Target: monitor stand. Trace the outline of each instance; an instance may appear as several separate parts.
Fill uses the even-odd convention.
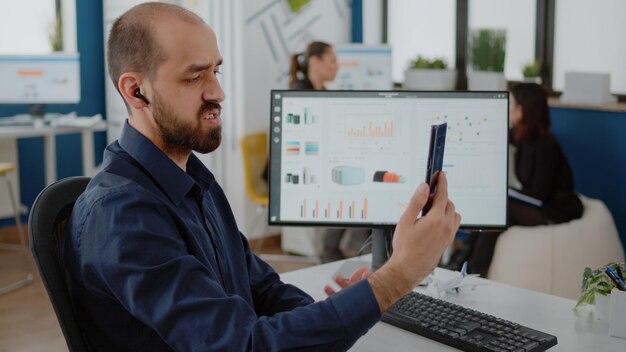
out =
[[[372,228],[372,256],[371,271],[373,272],[379,269],[387,260],[391,254],[392,250],[393,228]]]
[[[28,113],[34,118],[43,118],[45,114],[46,109],[44,104],[29,104],[28,107]]]

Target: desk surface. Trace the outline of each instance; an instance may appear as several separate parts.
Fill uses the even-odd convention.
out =
[[[61,120],[62,124],[44,125],[4,125],[0,126],[0,139],[11,139],[15,140],[20,138],[37,137],[44,137],[45,174],[46,186],[56,181],[56,135],[77,133],[81,134],[83,171],[83,175],[91,177],[94,173],[94,151],[93,132],[102,131],[106,131],[106,123],[100,119],[94,118],[76,118],[72,119]],[[17,160],[17,156],[11,159]]]
[[[587,307],[574,311],[575,301],[559,297],[497,283],[479,278],[472,278],[478,281],[491,283],[485,286],[479,286],[474,290],[468,289],[458,294],[448,294],[444,299],[448,301],[521,324],[557,336],[558,344],[547,351],[596,351],[601,352],[626,351],[626,340],[609,336],[608,322],[596,319],[592,308]],[[454,351],[458,350],[431,340],[384,323],[379,322],[355,344],[352,350],[357,351]],[[282,280],[296,285],[311,295],[316,300],[324,299],[323,286],[331,281],[331,277],[341,266],[342,262],[335,262],[282,274]],[[447,271],[437,268],[434,275],[445,275]]]
[[[49,136],[61,134],[80,133],[86,131],[106,131],[106,123],[103,121],[99,121],[90,125],[80,126],[81,125],[73,126],[52,126],[48,125],[40,126],[0,126],[0,138],[7,138],[11,139],[32,137]]]

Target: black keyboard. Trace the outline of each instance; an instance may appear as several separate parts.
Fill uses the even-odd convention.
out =
[[[525,352],[530,351],[537,352],[544,351],[557,344],[557,337],[502,319],[448,302],[418,293],[412,292],[401,299],[382,317],[382,321],[464,351],[504,351]]]

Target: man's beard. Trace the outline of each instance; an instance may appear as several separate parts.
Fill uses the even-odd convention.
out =
[[[161,133],[167,149],[172,150],[192,150],[204,154],[214,151],[221,144],[221,125],[215,126],[211,126],[208,133],[203,132],[204,128],[203,123],[203,115],[209,110],[217,108],[221,111],[221,107],[218,103],[210,102],[205,102],[199,109],[196,121],[189,121],[178,115],[168,106],[157,92],[155,92],[154,106],[153,115],[156,123]]]

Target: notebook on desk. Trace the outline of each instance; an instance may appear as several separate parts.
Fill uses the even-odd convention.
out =
[[[542,207],[544,202],[540,200],[522,193],[514,189],[509,187],[508,190],[508,196],[516,200],[538,207]]]

